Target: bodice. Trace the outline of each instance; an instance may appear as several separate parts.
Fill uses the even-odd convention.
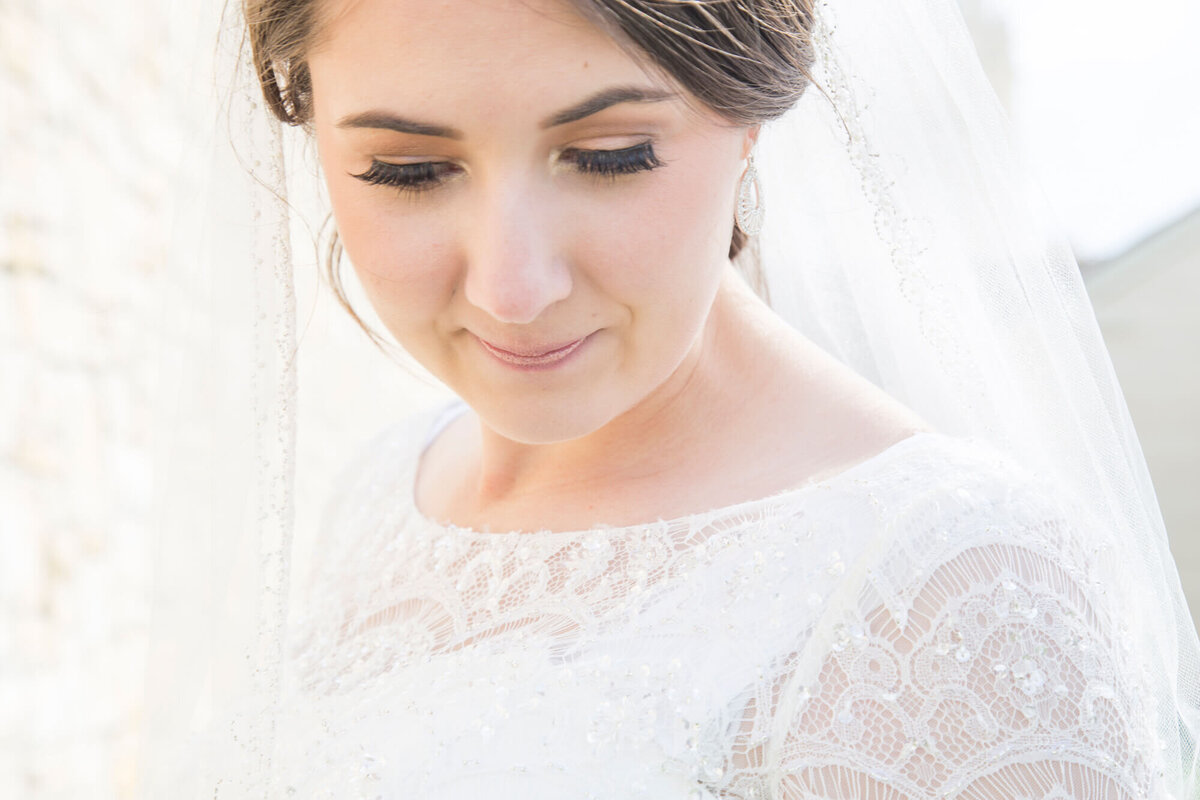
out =
[[[305,614],[295,629],[278,763],[290,785],[303,797],[428,798],[668,798],[841,796],[865,780],[914,796],[940,796],[951,786],[975,786],[984,774],[1074,796],[1078,787],[1106,781],[1132,796],[1150,787],[1135,670],[1119,653],[1120,624],[1097,599],[1105,568],[1037,480],[981,445],[933,433],[920,433],[832,478],[770,497],[672,520],[574,532],[484,533],[435,524],[419,514],[412,486],[430,420],[399,426],[376,439],[340,481],[327,520]],[[1025,776],[1031,756],[1058,753],[1047,771]]]

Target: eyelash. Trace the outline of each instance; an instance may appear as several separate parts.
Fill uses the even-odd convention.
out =
[[[652,143],[648,141],[630,147],[613,150],[565,150],[562,154],[563,159],[572,163],[579,172],[600,178],[615,179],[621,176],[654,169],[664,165],[655,153]],[[459,167],[449,162],[424,162],[408,164],[391,164],[374,160],[369,169],[364,172],[352,176],[369,184],[394,187],[406,192],[417,193],[433,189],[445,182]]]
[[[374,160],[367,171],[352,176],[369,184],[395,187],[408,192],[419,192],[434,188],[444,182],[448,176],[439,173],[439,167],[443,168],[443,172],[450,168],[457,170],[457,166],[447,162],[426,162],[403,164],[392,164]]]
[[[612,150],[567,150],[562,153],[565,160],[572,162],[580,172],[598,177],[611,178],[651,170],[663,166],[663,162],[657,157],[651,142],[647,141],[627,148]]]

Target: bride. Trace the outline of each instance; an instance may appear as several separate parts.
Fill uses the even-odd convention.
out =
[[[248,0],[243,9],[256,72],[270,112],[314,141],[338,236],[330,275],[342,300],[338,255],[343,251],[378,318],[402,349],[453,391],[461,402],[387,429],[347,468],[334,490],[301,609],[264,627],[287,651],[253,644],[254,700],[233,702],[195,779],[204,796],[633,798],[1182,797],[1195,778],[1196,645],[1137,448],[1070,261],[1035,224],[993,128],[994,103],[948,43],[963,38],[951,8],[815,8],[806,0],[447,0]]]
[[[496,530],[566,530],[654,520],[773,494],[847,467],[921,428],[915,416],[805,342],[749,290],[729,262],[736,195],[760,123],[726,119],[695,96],[719,79],[694,59],[680,63],[680,77],[656,74],[566,4],[498,4],[418,10],[413,3],[377,2],[350,6],[324,28],[322,45],[309,52],[311,121],[343,246],[380,317],[399,344],[470,406],[427,450],[417,484],[417,504],[434,519]],[[799,40],[775,68],[789,83],[722,98],[722,107],[747,109],[775,104],[779,113],[801,88],[804,52]],[[519,37],[495,37],[505,26],[521,32]]]

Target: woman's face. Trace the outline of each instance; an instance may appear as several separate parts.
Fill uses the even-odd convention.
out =
[[[342,243],[382,321],[407,351],[463,398],[493,430],[516,441],[542,443],[582,437],[680,383],[702,353],[701,335],[726,266],[737,183],[752,139],[749,132],[685,102],[680,89],[650,75],[604,34],[560,0],[330,0],[321,42],[310,55],[318,146]]]

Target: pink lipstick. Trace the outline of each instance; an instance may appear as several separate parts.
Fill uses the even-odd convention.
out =
[[[587,341],[590,335],[567,343],[529,349],[513,350],[499,347],[481,338],[476,337],[485,350],[501,362],[519,368],[532,370],[553,368],[564,361]]]

